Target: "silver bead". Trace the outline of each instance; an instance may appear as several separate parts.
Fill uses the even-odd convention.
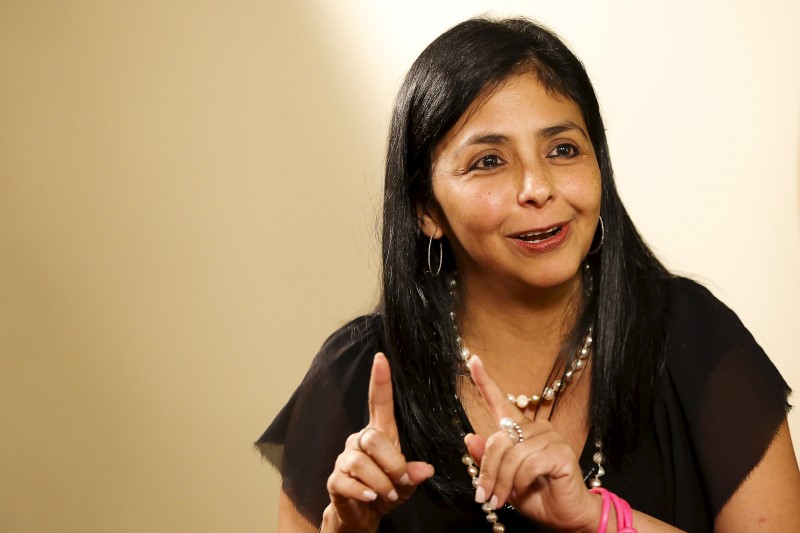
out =
[[[591,346],[593,342],[593,338],[591,336],[587,336],[585,340],[585,345],[586,347],[590,347]]]
[[[539,403],[541,399],[539,395],[533,394],[530,399],[531,403],[535,405],[539,404]]]
[[[474,477],[478,475],[478,469],[476,466],[472,465],[470,465],[467,470],[469,475],[472,477]]]
[[[560,391],[564,388],[561,380],[556,380],[553,384],[553,389],[556,391]]]
[[[457,281],[455,280],[457,279],[451,278],[448,283],[450,288],[455,288],[457,285]]]
[[[493,511],[492,507],[490,502],[486,501],[488,502],[484,502],[481,507],[484,512],[488,513],[492,511]]]
[[[453,311],[450,311],[449,315],[451,320],[455,321],[456,315],[457,314]]]
[[[504,525],[500,522],[496,522],[493,526],[493,533],[504,533],[505,529]]]
[[[462,337],[457,335],[455,340],[458,345],[461,346],[463,341]]]
[[[493,512],[489,512],[486,516],[487,523],[488,522],[493,524],[498,521],[498,516],[497,514]]]
[[[598,488],[602,486],[602,483],[600,479],[598,478],[593,478],[590,483],[590,486],[593,488]]]
[[[543,393],[543,397],[546,401],[550,401],[554,399],[555,394],[553,389],[548,387],[546,387]]]
[[[604,462],[604,456],[602,452],[598,451],[593,454],[593,462],[597,464],[600,464]]]
[[[462,347],[460,351],[460,355],[463,360],[468,360],[470,355],[469,349],[466,347]]]
[[[585,359],[589,357],[589,350],[586,348],[582,348],[580,352],[580,357],[581,359]]]
[[[479,479],[478,477],[474,477],[473,479],[472,477],[472,484],[473,488],[477,488],[477,487],[479,484]]]
[[[461,459],[463,464],[467,466],[471,466],[474,462],[472,458],[469,454],[464,454]]]
[[[581,370],[585,365],[584,360],[582,359],[577,359],[573,364],[573,368],[576,370]]]
[[[528,397],[524,395],[520,395],[516,397],[515,402],[517,407],[521,409],[525,409],[528,405],[529,401]]]
[[[512,394],[508,393],[507,396],[508,400],[513,403],[516,403],[516,397]]]
[[[501,418],[500,423],[501,429],[502,429],[506,431],[510,431],[514,429],[515,424],[513,420],[509,418]]]
[[[569,370],[565,373],[564,377],[564,381],[568,383],[572,380],[574,373],[574,371],[573,370]]]

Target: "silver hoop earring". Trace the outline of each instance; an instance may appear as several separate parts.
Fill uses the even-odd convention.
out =
[[[588,254],[596,254],[602,248],[604,241],[604,226],[603,221],[601,215],[599,218],[599,222],[601,233],[601,237],[600,241],[597,245],[597,246],[592,249],[589,250]]]
[[[438,266],[435,272],[432,267],[431,256],[431,251],[433,238],[432,235],[429,239],[429,242],[427,252],[427,256],[428,270],[429,274],[435,277],[439,275],[442,267],[443,261],[443,249],[441,240],[439,238],[437,241],[439,245],[439,259]]]

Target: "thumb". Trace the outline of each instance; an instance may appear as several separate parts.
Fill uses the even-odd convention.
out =
[[[408,479],[405,484],[401,483],[397,488],[402,501],[408,500],[416,490],[419,485],[434,475],[434,467],[427,463],[420,461],[411,461],[407,463],[407,473]]]
[[[415,486],[420,484],[434,475],[434,467],[426,462],[418,461],[411,461],[407,463],[407,472],[409,479],[411,485]]]
[[[484,437],[470,433],[465,436],[464,441],[467,447],[468,452],[475,462],[480,466],[486,445],[486,440]]]

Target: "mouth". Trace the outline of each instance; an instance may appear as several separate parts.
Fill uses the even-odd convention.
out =
[[[531,243],[537,243],[551,238],[557,235],[563,229],[563,225],[558,225],[545,230],[531,232],[515,236],[512,238]]]

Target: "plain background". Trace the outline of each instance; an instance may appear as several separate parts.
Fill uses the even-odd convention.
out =
[[[800,387],[798,355],[800,240],[800,4],[796,1],[432,1],[344,0],[336,1],[4,1],[0,1],[0,472],[0,530],[12,532],[173,532],[274,531],[279,480],[250,447],[298,384],[322,340],[339,325],[375,304],[378,272],[376,228],[387,122],[395,92],[405,71],[427,42],[456,22],[488,10],[537,17],[564,37],[586,64],[602,104],[621,195],[645,238],[674,271],[693,275],[737,311],[792,386]],[[793,412],[790,419],[798,441],[800,418]]]

